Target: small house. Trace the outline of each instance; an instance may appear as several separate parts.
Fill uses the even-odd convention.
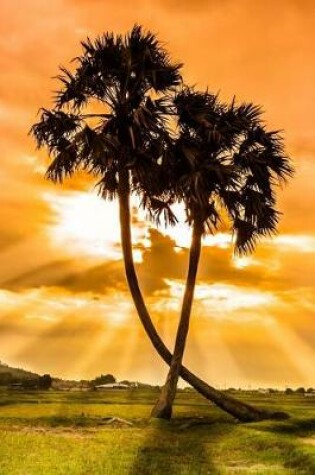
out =
[[[129,385],[121,383],[117,382],[119,383],[111,383],[103,384],[95,386],[95,389],[98,390],[116,389],[129,389]]]

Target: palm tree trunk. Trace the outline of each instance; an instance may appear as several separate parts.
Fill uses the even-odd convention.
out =
[[[181,313],[180,319],[177,331],[173,356],[167,378],[165,384],[162,389],[158,400],[152,410],[151,416],[157,418],[170,419],[172,415],[173,402],[175,398],[178,381],[189,329],[190,317],[194,294],[197,273],[201,250],[201,246],[202,228],[201,223],[195,222],[193,228],[193,232],[189,258],[189,265],[187,278]]]
[[[141,322],[147,335],[156,351],[165,362],[170,366],[172,359],[172,355],[161,339],[154,326],[143,299],[133,261],[131,232],[130,223],[130,205],[129,176],[127,170],[122,170],[119,175],[119,206],[122,248],[124,260],[126,276],[130,291]],[[252,422],[260,420],[278,417],[278,413],[270,413],[261,409],[252,406],[221,392],[210,386],[182,365],[180,371],[180,376],[198,392],[210,401],[214,403],[220,408],[242,422]]]

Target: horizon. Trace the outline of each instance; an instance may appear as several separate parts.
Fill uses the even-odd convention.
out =
[[[124,378],[120,378],[111,372],[105,371],[94,375],[94,377],[86,379],[67,379],[57,375],[46,373],[50,375],[53,380],[61,380],[61,381],[78,383],[83,382],[91,382],[96,378],[102,375],[112,375],[115,379],[117,384],[126,381],[130,383],[134,383],[146,385],[153,387],[160,387],[162,386],[154,383],[155,382],[151,382],[140,380],[134,380],[128,377]],[[267,389],[273,390],[281,392],[287,389],[291,389],[295,391],[302,388],[306,390],[313,389],[315,392],[315,388],[311,387],[295,386],[291,386],[287,385],[283,386],[251,386],[250,384],[246,386],[237,385],[233,386],[229,386],[228,384],[224,384],[216,387],[218,390],[223,391],[233,390],[240,391],[256,391],[262,389],[264,390]],[[31,368],[17,367],[13,367],[5,362],[0,360],[0,366],[8,367],[9,369],[20,370],[36,374]],[[178,386],[181,390],[190,388],[197,391],[188,384],[182,380],[180,380]],[[39,376],[43,376],[43,374],[38,374]]]
[[[81,175],[58,186],[46,181],[43,176],[49,162],[46,152],[35,150],[34,141],[27,135],[39,108],[51,106],[52,91],[59,85],[55,79],[60,64],[71,67],[70,60],[81,53],[80,41],[107,31],[124,34],[136,22],[156,33],[175,61],[183,61],[187,82],[220,94],[223,100],[251,101],[261,105],[269,129],[284,130],[286,148],[294,163],[296,174],[286,187],[278,190],[279,207],[282,214],[277,237],[261,240],[252,256],[233,257],[231,235],[224,231],[204,239],[188,341],[183,363],[214,387],[315,387],[315,340],[314,325],[315,303],[315,138],[314,134],[315,66],[312,57],[315,41],[315,4],[310,1],[281,0],[275,5],[270,1],[228,0],[224,2],[183,2],[179,12],[172,1],[160,0],[150,4],[145,0],[136,0],[132,6],[120,1],[109,1],[105,12],[98,1],[55,0],[44,4],[39,0],[27,0],[16,13],[15,4],[5,0],[0,22],[3,33],[0,49],[4,73],[1,78],[0,125],[2,147],[2,170],[0,176],[0,357],[11,366],[28,367],[37,373],[59,374],[64,379],[82,380],[103,372],[104,360],[120,378],[163,384],[168,369],[152,348],[139,321],[126,285],[121,252],[117,203],[106,203],[95,193],[93,180]],[[174,228],[152,227],[134,200],[132,220],[135,258],[140,282],[159,333],[170,348],[173,344],[184,283],[190,236],[179,207],[180,224]]]

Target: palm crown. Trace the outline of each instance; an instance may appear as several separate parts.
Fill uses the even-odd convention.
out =
[[[172,107],[166,93],[181,83],[180,64],[173,64],[168,55],[152,33],[143,31],[137,24],[127,36],[106,34],[98,38],[93,42],[89,39],[82,43],[84,53],[76,59],[78,66],[74,73],[62,68],[62,74],[58,77],[64,86],[56,93],[55,106],[52,110],[42,109],[40,121],[32,127],[31,131],[35,137],[39,147],[46,145],[53,160],[47,171],[47,177],[55,181],[61,181],[67,176],[71,176],[77,169],[82,168],[101,177],[99,184],[102,195],[106,198],[113,199],[118,191],[118,175],[121,170],[129,170],[131,190],[143,196],[143,204],[158,222],[163,211],[167,219],[174,223],[175,217],[163,196],[163,164],[161,160],[167,149],[169,140],[168,127],[168,118]],[[98,114],[83,113],[92,100],[103,105],[106,113]],[[91,121],[98,123],[92,126]]]
[[[279,214],[275,208],[276,204],[274,186],[294,173],[288,159],[285,155],[281,137],[278,132],[267,132],[262,122],[260,108],[251,104],[236,105],[234,99],[231,104],[221,103],[217,97],[207,92],[201,93],[186,87],[176,95],[174,102],[178,118],[178,135],[174,145],[174,152],[170,166],[174,169],[171,174],[175,180],[171,185],[178,200],[184,202],[188,224],[199,222],[203,232],[214,232],[220,221],[222,206],[229,217],[232,228],[236,235],[235,248],[238,253],[252,252],[258,237],[275,233]]]

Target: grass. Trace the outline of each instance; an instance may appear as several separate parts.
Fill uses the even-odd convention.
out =
[[[152,423],[149,419],[151,407],[158,394],[152,391],[133,390],[129,391],[109,391],[105,393],[19,392],[0,392],[0,475],[80,475],[165,474],[169,475],[226,474],[315,474],[315,399],[301,396],[267,395],[241,397],[257,405],[290,412],[291,418],[285,421],[267,421],[251,424],[238,424],[230,417],[194,393],[179,393],[176,402],[174,417],[171,423]],[[115,416],[132,422],[133,426],[117,423],[107,426],[105,418]]]

